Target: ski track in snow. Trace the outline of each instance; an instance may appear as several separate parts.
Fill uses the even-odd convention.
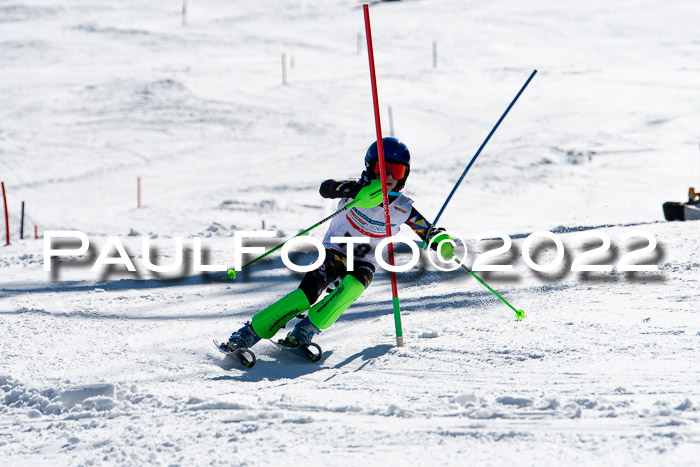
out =
[[[511,310],[462,270],[447,273],[421,266],[398,276],[406,347],[396,348],[388,275],[381,272],[360,300],[316,340],[325,350],[317,365],[264,340],[254,348],[259,362],[250,371],[215,350],[210,340],[225,338],[258,311],[296,286],[302,275],[287,272],[277,254],[231,282],[191,272],[191,237],[202,237],[209,264],[232,264],[233,231],[264,228],[285,239],[334,211],[335,203],[317,196],[319,181],[360,175],[364,150],[375,138],[366,54],[356,54],[357,33],[364,31],[360,5],[341,1],[248,3],[188,2],[188,27],[181,27],[180,4],[35,1],[0,5],[3,107],[0,111],[0,176],[8,190],[13,243],[0,251],[0,458],[10,465],[183,464],[268,465],[272,463],[393,465],[412,461],[432,465],[695,465],[700,457],[700,290],[700,224],[661,222],[663,201],[683,200],[688,186],[698,186],[698,53],[696,2],[593,2],[568,6],[549,0],[487,4],[454,0],[371,4],[384,133],[388,133],[387,105],[392,105],[396,134],[410,146],[414,161],[406,191],[429,219],[436,213],[459,174],[533,68],[540,71],[468,175],[439,223],[467,239],[468,263],[498,242],[472,240],[483,230],[510,232],[514,248],[496,261],[515,265],[514,272],[479,274],[527,317],[518,323]],[[594,261],[615,266],[626,251],[644,246],[619,240],[623,234],[642,229],[655,235],[659,246],[639,263],[659,264],[658,272],[572,273],[571,260],[584,249],[583,233],[609,234],[614,248]],[[25,236],[32,230],[82,229],[92,241],[89,258],[61,260],[54,275],[44,272],[43,242],[17,239],[20,200],[26,202]],[[555,231],[567,248],[562,268],[537,275],[520,258],[524,239],[537,229]],[[91,271],[90,265],[109,236],[119,236],[139,272]],[[155,276],[144,269],[141,236],[149,236],[162,265],[175,260],[173,237],[185,237],[185,265],[178,273]],[[286,86],[281,85],[280,53],[296,58]],[[144,207],[136,210],[135,177],[142,176]],[[554,257],[552,248],[538,248],[537,261],[544,264]],[[438,41],[438,68],[432,69],[431,42]]]

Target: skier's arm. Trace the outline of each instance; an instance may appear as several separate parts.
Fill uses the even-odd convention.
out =
[[[319,192],[322,197],[334,199],[337,198],[355,198],[362,187],[362,185],[355,180],[342,180],[342,181],[331,179],[323,182],[320,187]]]
[[[432,241],[431,248],[437,250],[437,246],[442,242],[440,246],[440,253],[443,258],[450,259],[453,255],[453,251],[452,238],[447,234],[443,228],[434,228],[413,206],[409,218],[406,222],[424,242],[429,243]]]
[[[420,237],[422,241],[428,242],[428,234],[430,231],[432,226],[429,221],[425,218],[412,206],[411,212],[408,219],[405,223]]]

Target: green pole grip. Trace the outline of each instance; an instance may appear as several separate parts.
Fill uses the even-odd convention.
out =
[[[398,338],[401,338],[401,342],[403,341],[401,317],[400,314],[399,297],[395,295],[392,299],[395,322],[397,340],[398,342]]]

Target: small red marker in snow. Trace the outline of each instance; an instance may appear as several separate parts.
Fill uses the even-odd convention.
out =
[[[6,195],[5,189],[4,182],[5,181],[1,182],[0,183],[2,190],[3,199],[4,205],[5,220],[6,226],[6,245],[10,245],[10,239],[9,220]]]
[[[137,207],[140,208],[141,208],[141,176],[137,177]]]

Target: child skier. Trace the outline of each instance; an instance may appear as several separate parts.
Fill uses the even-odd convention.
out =
[[[223,351],[233,351],[250,348],[261,339],[270,339],[292,319],[309,309],[307,316],[298,322],[291,332],[279,343],[288,347],[309,345],[313,336],[330,327],[353,302],[358,299],[371,282],[377,266],[375,255],[375,247],[385,236],[385,213],[382,204],[381,184],[377,142],[369,147],[365,157],[365,169],[359,180],[327,180],[321,184],[320,193],[323,198],[340,198],[338,209],[342,209],[352,201],[356,205],[333,219],[323,241],[326,252],[326,260],[316,269],[306,273],[298,288],[276,302],[254,315],[251,322],[232,334],[228,342],[220,345]],[[412,205],[414,201],[403,195],[389,195],[392,236],[396,235],[404,222],[424,241],[431,242],[434,248],[441,242],[440,253],[446,260],[453,257],[453,244],[442,240],[452,240],[442,229],[435,229]],[[383,138],[388,192],[398,192],[403,189],[410,171],[410,155],[407,146],[396,138]],[[351,247],[348,243],[342,246],[332,242],[331,237],[369,237],[370,242],[357,244],[353,250],[354,270],[348,272],[346,248]],[[314,305],[326,288],[339,279],[339,284],[322,300]]]

